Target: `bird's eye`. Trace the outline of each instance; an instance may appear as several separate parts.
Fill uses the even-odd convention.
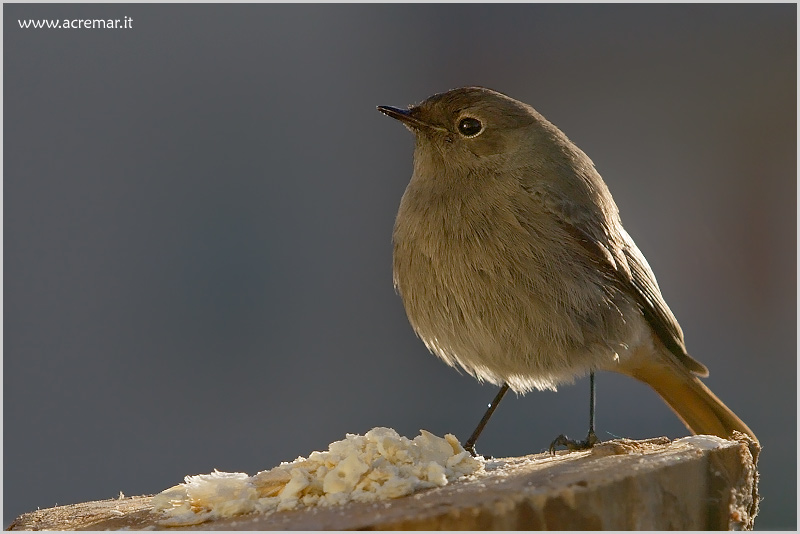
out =
[[[477,119],[470,117],[465,117],[460,120],[458,126],[458,131],[466,137],[474,137],[482,131],[483,127],[481,122]]]

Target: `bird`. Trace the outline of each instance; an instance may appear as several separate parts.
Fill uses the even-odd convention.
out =
[[[576,441],[561,435],[549,445],[551,453],[559,445],[571,450],[591,447],[598,441],[595,428],[595,371],[613,371],[650,385],[693,433],[731,438],[736,430],[758,441],[754,433],[699,378],[709,376],[707,367],[688,354],[682,329],[664,299],[650,265],[623,226],[616,203],[592,161],[565,134],[529,105],[486,87],[470,86],[436,94],[409,108],[378,106],[379,111],[405,125],[415,136],[412,176],[402,196],[393,230],[393,281],[413,330],[435,356],[481,380],[500,386],[499,392],[465,446],[474,456],[476,440],[508,389],[522,395],[532,390],[551,390],[590,374],[590,422],[586,440]]]

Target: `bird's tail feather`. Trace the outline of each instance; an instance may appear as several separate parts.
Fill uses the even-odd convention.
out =
[[[670,354],[651,354],[646,356],[634,357],[631,362],[622,365],[620,371],[650,385],[694,434],[709,434],[728,439],[732,437],[734,431],[742,432],[758,442],[757,438],[747,425],[726,406],[721,400],[684,366]]]

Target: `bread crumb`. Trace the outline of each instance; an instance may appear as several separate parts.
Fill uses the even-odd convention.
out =
[[[246,474],[219,472],[185,477],[185,482],[168,489],[153,497],[153,511],[162,514],[161,526],[185,526],[199,524],[206,521],[255,512],[264,514],[303,507],[340,505],[352,501],[371,502],[405,496],[422,489],[444,486],[461,477],[483,472],[485,459],[473,458],[461,445],[454,435],[448,434],[443,438],[423,430],[414,440],[401,436],[391,428],[375,427],[364,435],[347,434],[345,439],[331,444],[326,452],[312,452],[308,458],[301,457],[250,477]]]

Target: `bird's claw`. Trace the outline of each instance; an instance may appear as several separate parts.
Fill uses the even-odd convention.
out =
[[[579,441],[569,439],[566,435],[562,434],[557,437],[550,445],[548,450],[551,455],[554,455],[557,446],[564,446],[570,451],[576,451],[590,449],[599,441],[594,431],[590,430],[585,440]]]
[[[475,448],[474,444],[470,445],[465,445],[465,450],[470,453],[472,457],[483,456],[486,460],[490,460],[494,458],[493,457],[489,455],[482,455],[478,454]]]

